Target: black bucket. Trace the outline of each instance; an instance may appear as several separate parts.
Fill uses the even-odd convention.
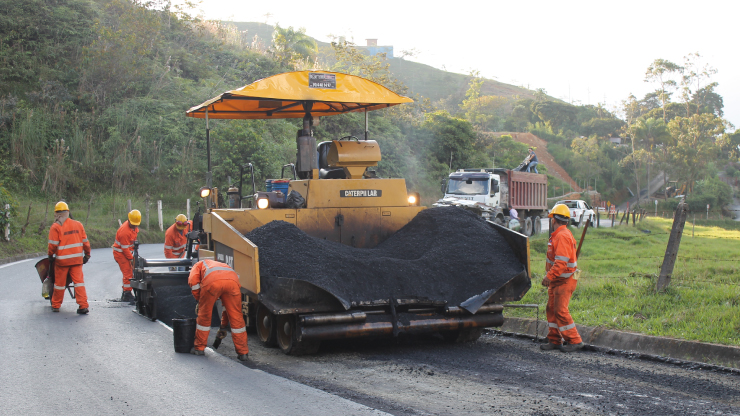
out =
[[[189,353],[194,346],[196,327],[196,318],[189,318],[187,319],[173,319],[172,323],[174,342],[174,346],[175,352],[182,353]]]

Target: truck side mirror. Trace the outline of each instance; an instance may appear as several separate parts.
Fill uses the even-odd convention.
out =
[[[445,194],[447,182],[447,178],[445,178],[443,177],[441,181],[441,191],[443,195]]]
[[[491,182],[491,191],[490,195],[493,196],[497,193],[499,192],[499,185],[497,180],[493,179]]]

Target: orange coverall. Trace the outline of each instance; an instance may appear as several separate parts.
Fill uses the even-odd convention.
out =
[[[131,291],[130,281],[133,276],[133,271],[131,261],[133,258],[133,244],[137,237],[138,233],[138,228],[131,228],[128,220],[121,225],[117,231],[114,244],[112,245],[114,259],[118,264],[123,276],[123,283],[122,288],[124,292]]]
[[[187,246],[187,239],[186,235],[191,227],[188,221],[188,226],[182,230],[177,230],[177,224],[174,223],[166,230],[164,248],[164,253],[166,258],[182,258],[185,254]]]
[[[60,225],[58,221],[53,223],[50,229],[48,240],[48,256],[57,255],[54,263],[55,273],[54,289],[51,302],[53,308],[60,308],[63,301],[68,274],[70,276],[75,288],[75,299],[81,310],[89,307],[84,282],[82,267],[84,254],[89,256],[91,252],[91,247],[82,224],[72,219],[68,218]]]
[[[563,339],[570,344],[578,344],[582,341],[568,308],[570,299],[577,285],[577,280],[572,277],[577,268],[576,249],[576,241],[566,225],[562,225],[552,233],[548,246],[546,265],[546,278],[550,280],[548,288],[548,300],[546,311],[549,329],[548,338],[550,343],[560,345]]]
[[[205,349],[211,327],[212,310],[216,300],[221,299],[224,309],[221,326],[231,325],[232,338],[238,355],[248,354],[248,346],[246,328],[242,313],[240,286],[237,273],[226,264],[212,260],[206,259],[196,263],[191,270],[188,281],[194,297],[199,303],[199,310],[197,320],[194,348],[200,351]]]

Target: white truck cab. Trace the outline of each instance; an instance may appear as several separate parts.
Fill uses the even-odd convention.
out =
[[[456,198],[462,200],[467,200],[484,204],[491,207],[495,207],[500,205],[500,176],[485,169],[475,170],[466,170],[462,169],[449,175],[444,193],[444,198]]]

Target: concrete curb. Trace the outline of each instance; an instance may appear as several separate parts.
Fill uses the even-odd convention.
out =
[[[731,346],[668,338],[606,329],[602,327],[576,326],[585,344],[612,349],[621,350],[672,358],[680,360],[699,362],[740,369],[740,348]],[[500,330],[519,334],[535,336],[536,321],[532,319],[510,317],[505,319],[504,323]],[[547,322],[542,319],[539,323],[539,336],[542,340],[548,335]]]
[[[46,252],[39,252],[35,253],[30,253],[18,255],[6,258],[0,259],[0,265],[14,262],[31,258],[46,256]]]

